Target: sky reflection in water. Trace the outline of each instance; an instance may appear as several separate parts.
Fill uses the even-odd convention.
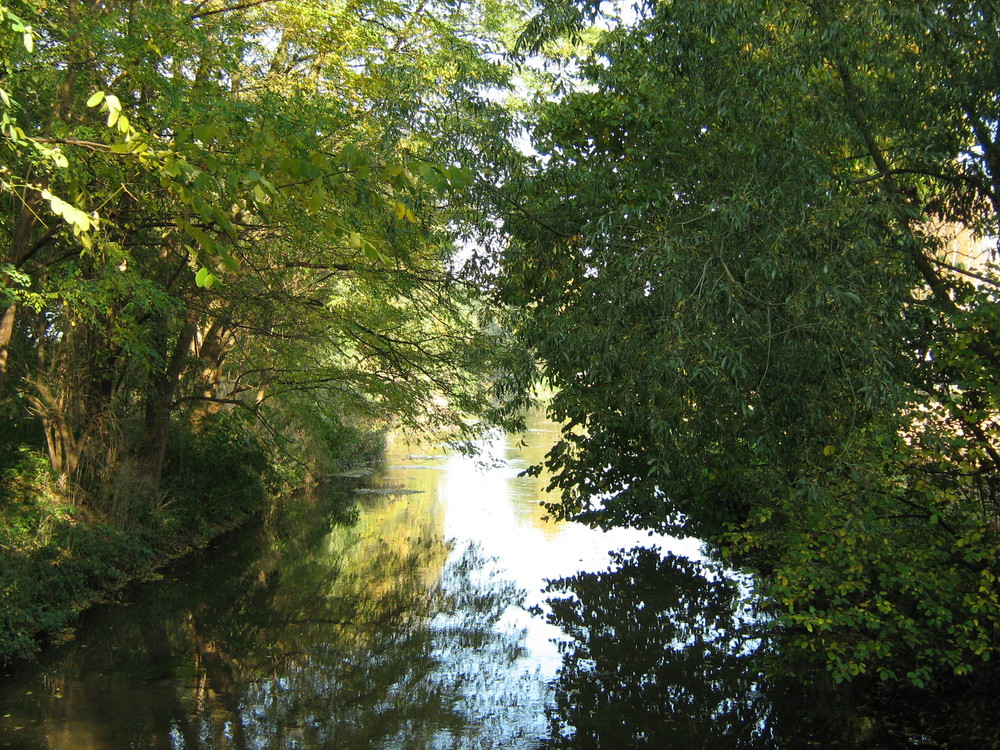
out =
[[[353,522],[336,519],[343,501],[334,495],[307,496],[171,570],[165,581],[138,589],[127,605],[97,609],[83,618],[76,640],[49,652],[39,666],[0,681],[0,747],[46,750],[310,748],[474,748],[599,747],[605,729],[647,723],[642,731],[606,735],[629,746],[672,737],[686,740],[708,731],[730,705],[749,742],[758,739],[763,715],[753,672],[735,672],[741,652],[727,656],[708,645],[707,628],[727,627],[738,604],[736,588],[722,581],[705,583],[697,544],[625,530],[606,533],[571,524],[551,524],[538,504],[546,479],[517,476],[543,456],[557,426],[535,417],[527,448],[497,437],[480,460],[396,444],[382,473],[371,481]],[[673,649],[686,655],[666,671],[621,665],[634,654],[648,660],[693,637],[698,648]],[[608,577],[609,551],[654,543],[678,557],[636,552],[616,559],[625,572]],[[657,734],[656,726],[677,725],[680,716],[694,734]],[[565,579],[543,594],[546,579]],[[629,652],[601,661],[614,647]],[[648,598],[658,579],[667,588]],[[683,608],[686,600],[705,609]]]

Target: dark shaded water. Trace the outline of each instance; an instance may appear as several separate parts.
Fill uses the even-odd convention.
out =
[[[546,480],[516,476],[545,452],[556,426],[536,418],[527,448],[497,439],[485,453],[490,464],[456,455],[413,455],[398,445],[385,468],[349,501],[344,488],[306,494],[167,571],[165,580],[134,589],[126,603],[94,609],[81,620],[74,639],[45,653],[41,663],[0,680],[0,746],[30,750],[381,748],[749,748],[841,746],[849,736],[865,747],[884,747],[867,721],[837,710],[821,690],[767,684],[762,676],[766,623],[750,608],[746,583],[702,556],[697,543],[624,531],[609,533],[544,520],[538,501]]]

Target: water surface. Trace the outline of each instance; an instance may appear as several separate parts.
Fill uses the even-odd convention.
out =
[[[557,425],[533,414],[525,440],[493,436],[476,458],[396,441],[383,467],[356,491],[346,484],[307,492],[166,571],[164,580],[132,589],[123,603],[93,609],[81,619],[73,640],[47,651],[38,664],[0,680],[0,746],[28,750],[225,750],[491,748],[700,748],[891,747],[869,720],[841,710],[823,687],[784,686],[766,680],[764,662],[771,650],[766,620],[750,603],[747,581],[704,556],[699,543],[627,530],[603,532],[572,523],[553,523],[539,504],[548,478],[520,476],[523,470],[540,459],[556,436]]]
[[[362,493],[332,488],[305,494],[167,571],[164,581],[135,588],[123,603],[94,609],[83,617],[71,641],[46,652],[37,667],[24,669],[0,682],[0,747],[105,750],[124,748],[527,748],[540,746],[551,731],[548,711],[556,705],[553,681],[562,663],[560,630],[525,607],[542,604],[545,579],[606,567],[609,549],[654,541],[638,531],[604,533],[573,524],[548,522],[538,502],[545,479],[517,476],[548,448],[557,426],[535,416],[524,447],[516,439],[493,436],[478,459],[398,441]]]

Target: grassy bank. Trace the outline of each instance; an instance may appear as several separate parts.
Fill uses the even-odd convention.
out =
[[[293,469],[244,426],[218,420],[195,431],[176,429],[171,438],[161,491],[154,499],[131,503],[127,494],[131,483],[127,469],[115,472],[116,484],[99,495],[60,487],[39,447],[30,440],[6,442],[0,452],[0,666],[32,657],[52,635],[71,625],[81,610],[130,583],[146,578],[166,562],[211,540],[265,507],[302,477],[301,470]],[[377,437],[349,427],[340,427],[321,462],[327,469],[369,459],[380,444]]]

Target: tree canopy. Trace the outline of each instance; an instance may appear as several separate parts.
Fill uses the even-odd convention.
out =
[[[483,350],[489,340],[469,317],[469,289],[454,274],[455,232],[485,148],[502,143],[507,113],[483,94],[504,88],[510,73],[499,58],[513,18],[507,6],[423,2],[413,8],[379,0],[361,3],[197,0],[140,3],[26,0],[4,8],[3,59],[2,230],[10,239],[0,265],[0,381],[6,418],[40,418],[52,467],[69,485],[83,484],[92,495],[133,475],[149,486],[131,488],[139,498],[156,494],[171,419],[196,426],[217,413],[236,410],[252,414],[276,448],[304,462],[341,420],[385,422],[390,413],[427,425],[460,425],[462,415],[484,411]]]
[[[578,67],[580,84],[538,104],[534,143],[539,155],[533,175],[507,187],[525,211],[508,213],[505,225],[513,237],[496,278],[498,297],[511,307],[508,323],[537,356],[541,374],[554,388],[551,412],[565,424],[563,438],[545,461],[563,495],[553,512],[603,526],[623,524],[707,535],[728,551],[767,562],[769,593],[803,647],[821,652],[837,681],[862,673],[924,684],[941,675],[965,674],[996,649],[998,448],[998,278],[994,265],[958,260],[945,241],[951,232],[991,247],[998,230],[999,102],[996,93],[1000,25],[992,2],[841,2],[672,0],[638,5],[635,19],[601,18],[597,4],[553,2],[529,26],[523,45]]]

